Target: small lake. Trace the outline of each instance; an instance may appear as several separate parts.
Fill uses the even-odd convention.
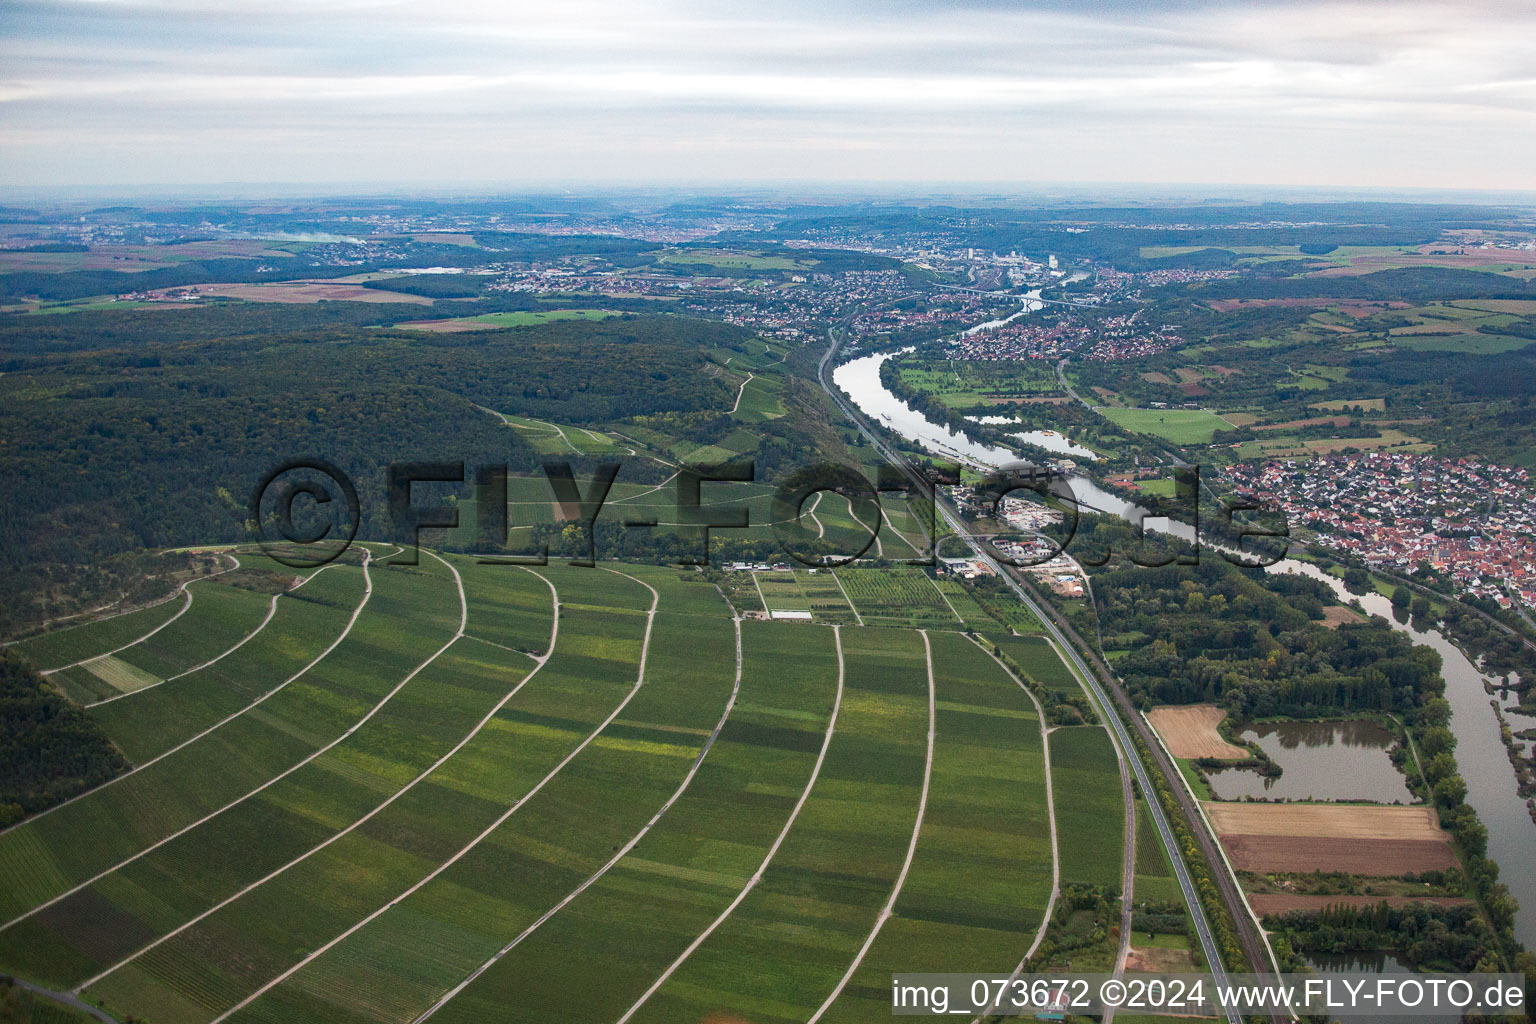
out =
[[[1341,722],[1297,722],[1265,723],[1242,730],[1243,739],[1256,743],[1283,771],[1279,777],[1267,777],[1252,769],[1236,768],[1208,772],[1211,789],[1221,799],[1233,800],[1248,797],[1276,800],[1357,800],[1408,804],[1415,800],[1387,752],[1396,740],[1392,732],[1372,721],[1353,720]]]
[[[1358,600],[1368,613],[1382,617],[1393,627],[1440,654],[1447,698],[1452,708],[1450,727],[1458,740],[1456,757],[1468,787],[1467,803],[1475,809],[1489,833],[1488,855],[1499,864],[1500,876],[1521,904],[1514,928],[1516,937],[1529,948],[1536,948],[1536,858],[1530,854],[1536,841],[1536,827],[1529,815],[1503,745],[1487,686],[1495,682],[1476,668],[1459,649],[1435,629],[1396,620],[1388,599],[1374,592],[1363,595],[1349,594],[1341,581],[1308,562],[1287,559],[1270,570],[1300,574],[1327,584],[1343,602]]]
[[[1340,979],[1348,976],[1353,980],[1362,980],[1362,976],[1372,977],[1389,974],[1410,974],[1412,970],[1395,958],[1390,951],[1367,951],[1347,953],[1310,953],[1305,955],[1306,960],[1321,976]],[[1330,1019],[1346,1024],[1378,1024],[1398,1018],[1376,1014],[1333,1010],[1329,1015]],[[1410,1019],[1417,1024],[1459,1024],[1461,1016],[1460,1012],[1415,1014]]]

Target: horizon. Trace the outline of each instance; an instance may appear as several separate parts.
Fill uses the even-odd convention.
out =
[[[1,50],[10,74],[0,91],[0,188],[64,189],[111,181],[124,188],[287,181],[325,192],[372,180],[389,188],[480,187],[489,182],[676,185],[767,182],[784,188],[823,183],[854,187],[1070,182],[1090,189],[1137,182],[1179,188],[1204,178],[1240,188],[1536,190],[1535,79],[1525,47],[1536,12],[1423,0],[1386,5],[1192,0],[1151,10],[1112,3],[1002,5],[982,0],[944,4],[792,3],[772,9],[676,0],[639,7],[598,0],[553,6],[327,0],[298,7],[270,0],[213,16],[176,0],[32,0],[11,6]]]

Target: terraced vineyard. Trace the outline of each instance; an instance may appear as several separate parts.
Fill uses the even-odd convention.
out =
[[[467,1021],[850,1021],[886,1019],[893,970],[1013,970],[1047,935],[1060,882],[1119,883],[1122,795],[1110,736],[1093,725],[1047,732],[1033,686],[1076,687],[1051,647],[1034,639],[968,636],[985,615],[958,585],[942,589],[917,569],[759,574],[767,606],[810,610],[812,623],[736,618],[720,591],[696,571],[637,565],[507,567],[424,551],[417,566],[391,565],[392,547],[374,546],[318,572],[279,575],[249,553],[160,606],[28,640],[18,648],[91,713],[133,764],[131,772],[0,833],[0,970],[150,1024]]]

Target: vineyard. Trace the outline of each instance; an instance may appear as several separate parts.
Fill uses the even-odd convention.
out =
[[[424,551],[416,567],[390,564],[396,548],[370,544],[366,554],[307,574],[258,573],[260,558],[241,552],[242,568],[195,582],[167,604],[18,644],[28,659],[92,704],[105,689],[79,690],[78,668],[110,687],[104,665],[132,666],[131,683],[88,710],[134,765],[130,772],[0,833],[0,970],[152,1024],[213,1022],[695,1020],[722,1011],[752,1022],[887,1018],[886,983],[892,970],[1010,970],[1045,933],[1056,897],[1047,756],[1060,761],[1055,781],[1064,878],[1118,879],[1120,791],[1113,751],[1102,729],[1057,730],[1048,746],[1034,698],[961,622],[981,612],[962,589],[912,569],[757,573],[767,607],[809,610],[812,624],[738,620],[702,573],[645,565],[508,567]],[[1065,671],[1049,647],[1014,642],[1012,659],[1045,678]]]

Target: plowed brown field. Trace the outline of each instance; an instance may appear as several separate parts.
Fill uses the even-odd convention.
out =
[[[1208,757],[1224,759],[1242,759],[1249,756],[1249,752],[1226,741],[1217,730],[1217,726],[1225,715],[1225,711],[1212,705],[1160,706],[1148,712],[1148,718],[1172,754],[1180,758],[1193,758]]]

